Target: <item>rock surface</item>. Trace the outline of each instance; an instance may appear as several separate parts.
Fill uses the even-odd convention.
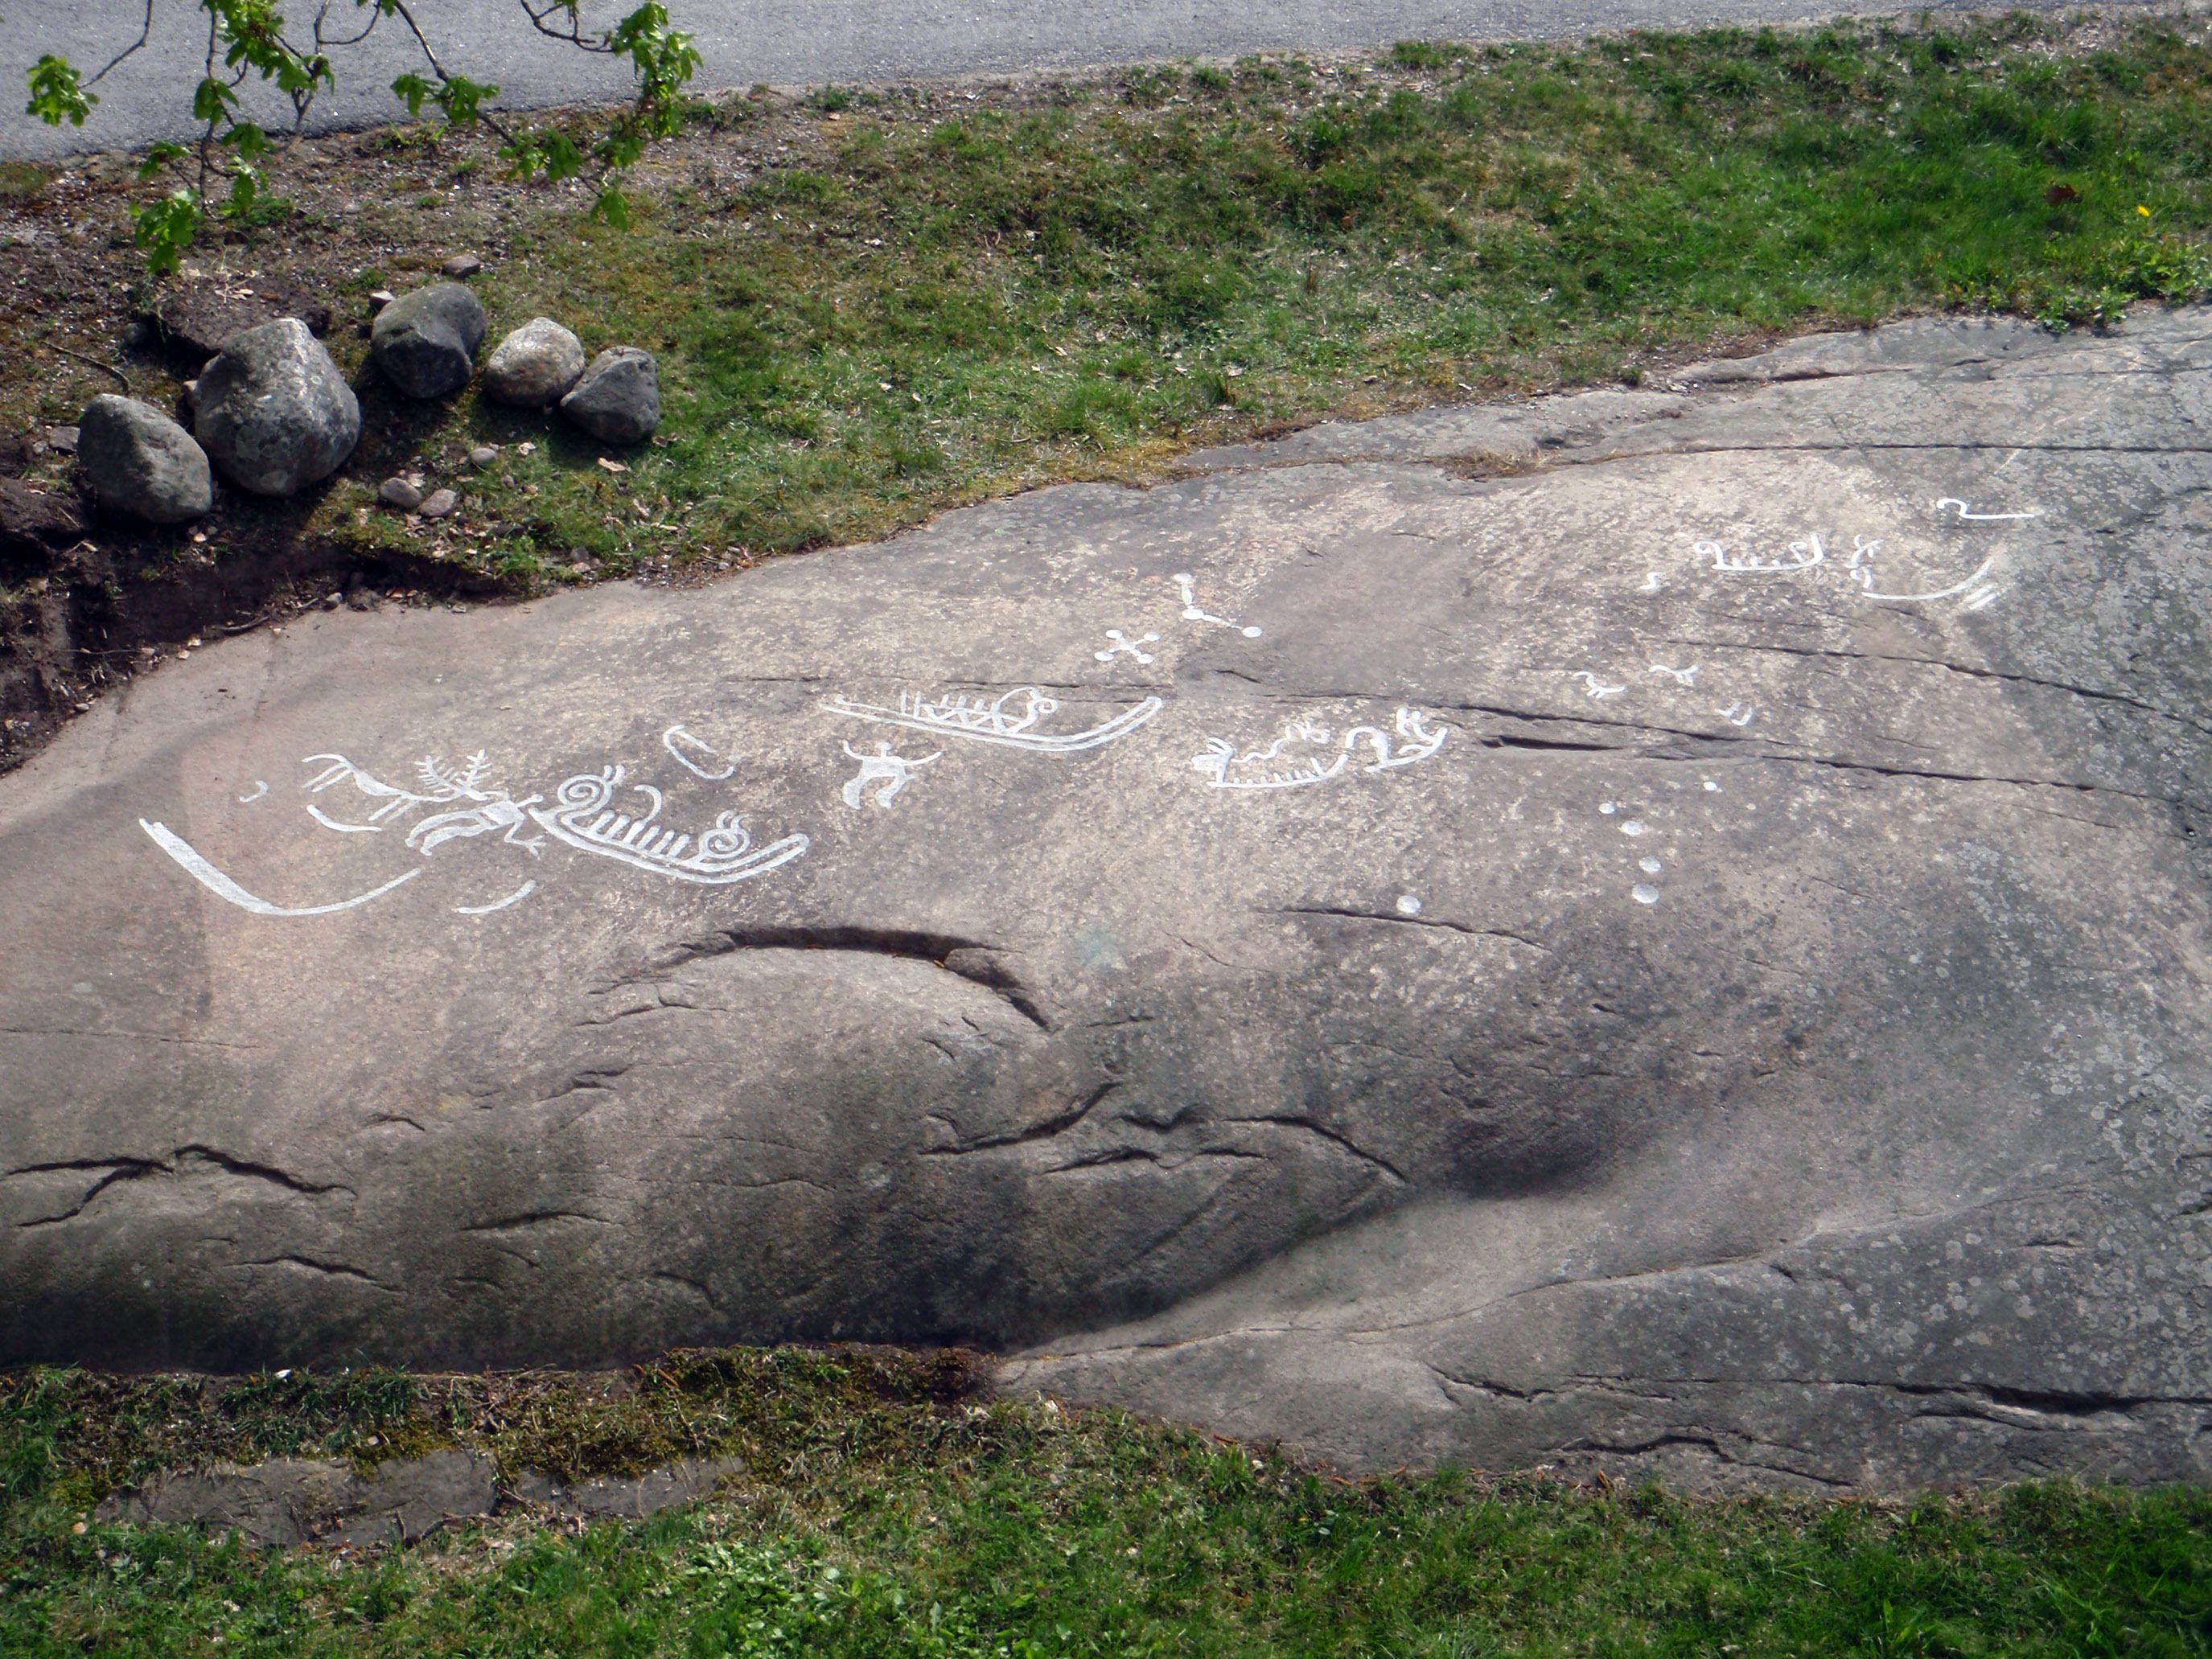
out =
[[[135,1492],[117,1493],[100,1505],[100,1518],[167,1525],[198,1524],[214,1529],[236,1529],[257,1546],[278,1547],[313,1541],[355,1546],[415,1541],[452,1521],[491,1515],[499,1505],[495,1468],[483,1454],[447,1448],[418,1458],[386,1462],[363,1476],[344,1462],[282,1458],[252,1466],[219,1465],[209,1470],[164,1473]]]
[[[539,409],[553,407],[574,388],[586,369],[586,356],[576,336],[557,322],[540,316],[511,331],[498,343],[486,364],[483,382],[484,395],[495,402],[512,406]]]
[[[730,1458],[687,1459],[639,1476],[599,1476],[568,1484],[534,1471],[524,1471],[512,1486],[513,1497],[565,1516],[641,1519],[710,1495],[726,1478],[744,1473],[743,1460]]]
[[[213,647],[95,710],[0,788],[0,1359],[177,1364],[586,1363],[733,1339],[966,1339],[1018,1352],[1007,1382],[1287,1440],[1350,1468],[1455,1460],[1832,1488],[2070,1472],[2137,1480],[2212,1477],[2212,900],[2203,828],[2212,811],[2211,316],[2145,314],[2105,339],[1942,323],[1823,341],[1823,375],[1436,411],[1195,458],[1201,476],[1148,491],[1064,487],[954,514],[894,544],[776,562],[691,595],[613,586],[489,612],[325,612]]]
[[[249,1466],[219,1465],[206,1470],[163,1472],[138,1489],[114,1493],[98,1508],[101,1521],[236,1529],[257,1547],[280,1547],[310,1542],[353,1546],[413,1542],[453,1522],[494,1515],[505,1498],[557,1514],[586,1518],[642,1519],[709,1496],[724,1480],[744,1471],[743,1461],[733,1457],[689,1459],[635,1476],[605,1475],[568,1483],[532,1470],[524,1470],[503,1495],[491,1460],[482,1454],[448,1447],[416,1458],[387,1462],[364,1476],[345,1462],[285,1458]]]
[[[637,347],[617,345],[592,358],[576,386],[558,402],[562,412],[580,429],[606,443],[626,446],[642,442],[657,429],[661,415],[655,362],[650,354]]]
[[[207,456],[188,432],[161,410],[133,398],[110,394],[95,397],[82,416],[77,448],[78,470],[104,507],[161,525],[182,523],[205,514],[212,505],[212,477]]]
[[[389,302],[376,313],[372,328],[370,354],[378,369],[405,395],[419,399],[440,398],[466,386],[473,372],[473,356],[487,331],[488,316],[473,292],[458,283],[441,282],[410,292]]]
[[[196,438],[212,462],[240,487],[261,495],[287,496],[326,477],[345,462],[359,439],[360,415],[357,400],[321,343],[296,319],[284,319],[237,334],[204,369],[191,388]]]

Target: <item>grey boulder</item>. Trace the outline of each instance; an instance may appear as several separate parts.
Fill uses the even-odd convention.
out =
[[[488,329],[488,314],[472,290],[457,283],[434,283],[398,296],[377,313],[372,327],[370,354],[379,370],[405,395],[419,399],[438,398],[465,387],[472,374],[474,355]]]
[[[1194,475],[1152,489],[1062,487],[950,514],[895,543],[774,562],[692,593],[611,584],[483,612],[330,611],[216,645],[97,705],[0,790],[0,1364],[586,1364],[732,1340],[969,1340],[1008,1354],[1006,1383],[1285,1441],[1345,1468],[1455,1462],[1827,1490],[2071,1472],[2135,1480],[2212,1479],[2212,313],[2142,315],[2107,337],[1939,321],[1826,342],[1820,374],[1413,414],[1186,459]]]
[[[95,397],[82,415],[76,460],[80,472],[104,508],[159,524],[179,524],[205,514],[212,505],[212,479],[207,454],[184,428],[157,409],[131,398],[110,394]]]
[[[359,441],[359,404],[321,342],[298,319],[287,318],[237,333],[204,368],[191,390],[197,440],[211,461],[240,486],[262,495],[288,496],[328,477],[343,465]]]
[[[497,403],[516,407],[542,409],[556,405],[575,387],[586,369],[586,355],[576,336],[557,322],[539,316],[510,332],[495,347],[485,367],[483,386],[485,396]]]
[[[656,430],[661,416],[655,359],[641,348],[617,345],[594,357],[574,389],[560,400],[560,411],[580,429],[606,443],[626,446],[642,442]]]

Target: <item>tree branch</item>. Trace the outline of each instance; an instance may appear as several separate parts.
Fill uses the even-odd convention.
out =
[[[125,59],[143,47],[148,43],[155,0],[147,0],[141,31],[137,38],[88,80],[80,83],[85,87],[95,85]]]

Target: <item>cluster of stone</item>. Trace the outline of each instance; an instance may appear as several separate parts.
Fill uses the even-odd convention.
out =
[[[482,390],[491,401],[513,407],[538,410],[556,408],[579,428],[605,443],[628,445],[641,442],[657,428],[660,414],[656,362],[650,354],[635,346],[615,346],[588,360],[578,336],[552,319],[537,317],[507,335],[494,349],[485,368]],[[444,397],[466,386],[489,319],[473,293],[458,282],[429,285],[390,301],[376,316],[371,337],[371,356],[386,377],[409,396],[426,399]]]
[[[96,398],[82,416],[78,468],[94,495],[110,511],[158,524],[179,524],[207,513],[212,505],[214,470],[252,494],[285,497],[329,477],[351,456],[362,430],[359,404],[320,340],[299,318],[285,317],[231,334],[185,391],[193,431],[145,402],[113,394]],[[635,346],[616,346],[587,361],[579,337],[556,321],[539,316],[509,333],[494,349],[485,368],[483,390],[493,402],[524,409],[557,409],[579,428],[605,444],[634,445],[651,437],[660,419],[657,367],[652,355]],[[459,282],[442,280],[386,301],[370,326],[370,359],[386,380],[410,398],[444,398],[468,386],[489,320],[477,296]],[[382,499],[407,511],[421,504],[397,501],[388,483]],[[469,274],[457,259],[446,268],[450,275]]]
[[[212,504],[212,466],[246,491],[273,496],[288,496],[335,473],[352,453],[362,428],[358,401],[321,342],[297,319],[283,318],[234,334],[185,390],[195,428],[190,432],[166,413],[140,400],[114,394],[95,398],[81,416],[77,465],[94,496],[110,511],[160,524],[182,523],[206,513]]]

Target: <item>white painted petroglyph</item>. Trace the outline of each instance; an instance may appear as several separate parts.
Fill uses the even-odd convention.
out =
[[[1620,832],[1627,836],[1633,838],[1640,837],[1647,833],[1647,827],[1641,820],[1631,819],[1625,822],[1619,826]]]
[[[1259,626],[1242,625],[1233,621],[1211,615],[1198,606],[1195,598],[1194,576],[1189,573],[1177,573],[1170,578],[1180,587],[1183,607],[1181,614],[1184,620],[1206,623],[1235,629],[1247,638],[1261,637],[1262,630]]]
[[[1721,793],[1722,786],[1717,781],[1711,779],[1705,779],[1702,783],[1703,789],[1706,792],[1712,793]]]
[[[708,781],[723,781],[733,775],[741,756],[734,750],[723,756],[705,741],[689,732],[682,724],[672,725],[661,736],[662,744],[674,759],[694,775]],[[720,762],[720,769],[710,769],[692,757],[697,755],[710,763]]]
[[[1395,902],[1395,908],[1400,914],[1409,916],[1419,915],[1422,908],[1422,900],[1411,893],[1399,896]]]
[[[1133,641],[1120,629],[1110,629],[1106,631],[1107,638],[1115,642],[1109,649],[1094,653],[1095,659],[1102,663],[1110,663],[1118,655],[1125,653],[1134,659],[1139,665],[1149,665],[1158,659],[1155,656],[1139,648],[1144,644],[1158,642],[1161,637],[1155,632],[1146,632]]]
[[[1946,588],[1929,592],[1898,594],[1874,591],[1875,573],[1869,566],[1853,574],[1863,587],[1859,597],[1869,600],[1885,602],[1925,602],[1949,598],[1976,587],[1988,574],[1995,563],[1994,558],[1985,559],[1969,578]],[[1993,591],[1988,598],[1997,597]],[[1980,603],[1986,605],[1990,600],[1986,599]]]
[[[310,804],[305,808],[308,814],[322,825],[335,831],[348,834],[369,833],[381,833],[384,826],[378,824],[354,824],[331,818],[314,805]]]
[[[1115,741],[1142,726],[1163,708],[1162,699],[1151,696],[1091,728],[1066,733],[1051,733],[1036,730],[1039,721],[1058,710],[1060,704],[1038,688],[1024,685],[989,701],[964,693],[947,693],[933,698],[902,693],[896,708],[859,702],[838,694],[819,705],[823,712],[972,741],[1006,745],[1047,754],[1073,754]]]
[[[1234,790],[1279,789],[1307,787],[1342,775],[1356,750],[1364,744],[1375,758],[1361,769],[1370,775],[1401,768],[1434,757],[1450,733],[1450,727],[1429,728],[1421,712],[1402,705],[1396,712],[1392,733],[1373,726],[1357,726],[1337,738],[1329,726],[1304,719],[1291,720],[1271,746],[1238,753],[1232,743],[1219,738],[1207,738],[1206,751],[1191,758],[1192,768],[1208,775],[1210,787]],[[1290,751],[1300,747],[1318,751],[1296,757]],[[1337,751],[1331,759],[1327,752],[1333,744]]]
[[[1295,745],[1326,746],[1332,738],[1331,728],[1311,721],[1295,720],[1285,726],[1283,735],[1267,749],[1249,750],[1240,756],[1226,739],[1208,738],[1205,752],[1191,758],[1191,767],[1210,775],[1211,787],[1248,790],[1297,787],[1322,782],[1340,774],[1349,763],[1348,749],[1326,763],[1319,754],[1292,762],[1285,752]]]
[[[1669,675],[1678,684],[1692,688],[1695,687],[1695,678],[1702,665],[1694,664],[1685,669],[1654,664],[1648,668],[1648,673]]]
[[[368,892],[337,902],[307,907],[282,907],[256,896],[215,866],[188,843],[160,823],[141,819],[140,827],[180,866],[216,895],[253,914],[272,918],[295,918],[328,915],[365,905],[423,872],[419,866]]]
[[[533,821],[562,842],[674,879],[717,885],[766,872],[805,851],[807,839],[797,835],[756,850],[740,817],[727,811],[696,838],[659,827],[663,794],[648,785],[631,786],[650,803],[642,815],[617,814],[608,805],[624,774],[619,766],[567,781],[552,808],[541,807],[538,793],[517,799],[506,791],[488,787],[488,753],[480,750],[457,769],[428,755],[418,762],[419,792],[386,784],[340,754],[308,756],[305,763],[324,767],[301,787],[318,793],[345,781],[379,805],[365,824],[338,820],[310,802],[306,809],[319,824],[343,834],[380,833],[401,817],[428,805],[451,808],[418,818],[404,841],[427,858],[446,842],[500,832],[501,841],[538,856],[545,837],[523,834]],[[218,896],[256,915],[276,917],[322,915],[365,904],[422,873],[419,866],[362,895],[329,905],[283,907],[258,898],[226,875],[163,825],[141,819],[142,828],[183,868]],[[534,879],[488,906],[453,906],[458,915],[486,915],[519,902],[538,888]]]
[[[1566,671],[1568,678],[1584,681],[1587,696],[1595,700],[1601,700],[1622,694],[1628,689],[1624,685],[1608,685],[1602,684],[1598,676],[1590,671]]]
[[[1376,759],[1364,769],[1369,774],[1404,767],[1431,757],[1441,748],[1450,730],[1447,726],[1431,732],[1419,711],[1402,706],[1395,713],[1394,735],[1370,726],[1355,726],[1346,733],[1343,742],[1347,755],[1365,740]]]
[[[1639,860],[1639,866],[1645,873],[1656,875],[1661,872],[1664,867],[1662,860],[1655,857],[1647,856]]]
[[[1971,592],[1965,608],[1978,610],[1993,602],[2003,591],[1997,584],[1981,585],[1996,563],[1994,558],[1986,560],[1969,578],[1951,586],[1932,592],[1893,593],[1878,591],[1874,560],[1884,542],[1854,533],[1852,550],[1842,567],[1859,591],[1856,597],[1874,602],[1912,603],[1940,600]],[[1710,559],[1711,570],[1727,574],[1795,574],[1824,563],[1827,552],[1816,533],[1803,541],[1790,543],[1790,560],[1732,557],[1722,544],[1708,540],[1693,543],[1694,552],[1701,558]],[[1956,498],[1944,498],[1936,504],[1959,508],[1961,518],[1978,521],[2030,519],[2039,516],[2039,510],[2016,514],[1975,514]]]
[[[1939,514],[1947,507],[1955,508],[1960,521],[1991,521],[2030,520],[2042,515],[2040,508],[2011,513],[1976,513],[1971,510],[1970,503],[1959,499],[1947,497],[1936,500],[1935,507]]]
[[[1632,889],[1632,896],[1637,902],[1646,905],[1656,905],[1661,896],[1658,888],[1646,884],[1637,884]]]
[[[373,824],[388,817],[402,816],[415,807],[451,796],[423,796],[384,783],[359,769],[343,755],[330,753],[305,757],[301,764],[312,765],[319,762],[328,763],[324,770],[301,786],[313,793],[321,793],[343,781],[351,781],[361,793],[383,803],[368,815]]]
[[[1608,801],[1601,804],[1598,809],[1601,814],[1610,816],[1615,814],[1618,810],[1617,804]]]
[[[456,914],[472,915],[486,915],[502,909],[520,902],[535,890],[538,884],[534,878],[525,881],[520,888],[506,897],[489,905],[469,907],[453,907]]]
[[[1755,718],[1756,711],[1754,705],[1741,702],[1733,702],[1728,707],[1713,711],[1720,717],[1738,727],[1747,726]]]
[[[1647,593],[1656,593],[1662,591],[1663,586],[1657,569],[1648,570],[1646,583],[1638,591]]]
[[[612,764],[596,775],[579,775],[562,783],[551,807],[530,806],[529,816],[551,835],[570,846],[676,879],[700,884],[726,884],[762,875],[804,854],[811,843],[804,834],[794,834],[756,850],[741,817],[729,810],[718,814],[714,825],[696,837],[659,826],[662,794],[647,785],[631,785],[631,791],[649,797],[649,810],[638,817],[617,812],[611,803],[627,775],[624,768]]]
[[[1723,544],[1712,541],[1698,541],[1692,550],[1699,556],[1711,558],[1713,571],[1729,574],[1793,574],[1820,566],[1826,556],[1817,533],[1802,541],[1789,543],[1790,560],[1730,557]]]
[[[265,781],[257,779],[254,793],[237,798],[240,804],[250,804],[261,799],[269,793],[269,786]]]
[[[519,802],[506,791],[483,787],[489,773],[487,751],[479,750],[458,771],[449,770],[436,756],[427,756],[417,763],[417,772],[428,793],[414,798],[418,804],[472,803],[419,820],[405,836],[406,843],[428,855],[446,842],[503,830],[502,839],[536,855],[543,848],[543,838],[519,836],[528,825],[523,811],[543,798],[535,793]],[[368,775],[354,769],[356,781]]]
[[[843,786],[841,793],[846,806],[856,809],[862,807],[865,790],[872,782],[880,784],[874,797],[875,805],[890,810],[897,793],[911,781],[915,771],[942,757],[941,750],[920,758],[909,759],[893,754],[889,741],[879,742],[875,756],[864,755],[841,740],[845,754],[860,763],[860,772]]]

